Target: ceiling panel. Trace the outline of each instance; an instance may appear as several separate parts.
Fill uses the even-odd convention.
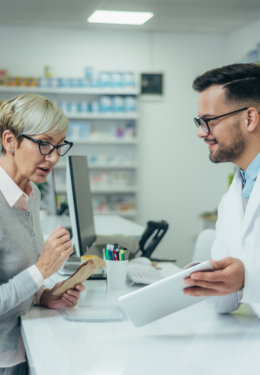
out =
[[[133,0],[129,1],[115,0],[15,0],[0,0],[0,24],[37,26],[46,27],[67,27],[100,30],[139,30],[155,32],[165,31],[168,32],[206,32],[223,33],[230,32],[260,18],[260,0],[207,0]],[[152,19],[142,26],[102,25],[86,24],[86,18],[96,9],[153,11],[155,15]]]

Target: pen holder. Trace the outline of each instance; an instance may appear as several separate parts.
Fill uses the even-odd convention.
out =
[[[109,291],[116,290],[120,290],[124,289],[126,285],[126,281],[127,271],[128,261],[120,261],[106,260],[107,281],[107,286]]]

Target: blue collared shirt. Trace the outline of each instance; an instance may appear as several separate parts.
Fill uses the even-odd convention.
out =
[[[260,153],[258,153],[258,154],[253,160],[245,171],[244,172],[241,168],[240,171],[243,181],[243,188],[242,192],[243,196],[247,199],[249,199],[252,190],[255,182],[257,178],[259,170],[260,170]]]

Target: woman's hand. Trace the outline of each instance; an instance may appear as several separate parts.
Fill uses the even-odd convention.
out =
[[[56,309],[54,310],[64,307],[75,307],[80,297],[80,292],[84,290],[85,289],[84,285],[80,283],[75,285],[75,289],[69,289],[61,295],[59,296],[55,296],[52,294],[56,289],[62,285],[64,281],[55,285],[54,288],[50,289],[45,289],[40,299],[40,305],[46,307],[50,309]]]
[[[44,279],[48,278],[48,277],[57,272],[69,256],[73,251],[72,244],[70,240],[70,235],[68,231],[64,228],[60,226],[52,232],[46,241],[39,259],[35,265],[37,266],[41,273]]]

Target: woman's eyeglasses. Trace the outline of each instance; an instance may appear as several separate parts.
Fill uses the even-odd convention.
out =
[[[50,154],[56,149],[57,153],[59,156],[63,156],[70,150],[73,145],[73,143],[65,140],[63,141],[65,142],[59,145],[54,145],[46,141],[38,140],[37,140],[34,138],[24,134],[21,134],[21,137],[25,138],[29,140],[38,144],[39,150],[41,154],[41,155],[46,156]]]

